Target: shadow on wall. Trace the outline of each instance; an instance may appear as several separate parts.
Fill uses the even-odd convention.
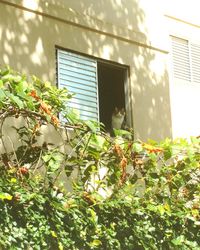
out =
[[[49,42],[45,33],[46,32],[52,36],[56,34],[54,29],[51,29],[47,23],[48,23],[44,17],[28,11],[24,11],[20,8],[17,8],[13,6],[0,3],[1,21],[0,26],[0,30],[1,39],[2,43],[0,48],[1,48],[3,62],[0,63],[3,64],[9,65],[13,68],[21,72],[28,74],[34,74],[40,76],[44,79],[48,79],[49,77],[53,77],[54,72],[48,72],[48,69],[50,69],[50,63],[48,59],[48,50],[45,50],[45,48],[49,48]],[[29,6],[37,8],[34,4]],[[32,3],[35,1],[29,1]]]
[[[0,27],[0,36],[1,42],[0,47],[1,57],[0,61],[1,65],[7,64],[19,71],[29,74],[34,74],[43,79],[55,82],[56,77],[55,45],[100,58],[130,65],[130,76],[129,91],[131,94],[128,105],[132,107],[132,114],[137,138],[144,140],[150,138],[158,140],[171,135],[171,122],[168,77],[166,69],[164,65],[159,74],[157,74],[158,70],[155,65],[159,65],[159,62],[167,55],[159,56],[163,53],[153,48],[134,42],[134,34],[141,38],[142,43],[151,44],[148,40],[148,25],[144,10],[140,5],[140,1],[134,0],[112,0],[108,1],[102,0],[95,1],[87,0],[84,1],[64,0],[57,1],[53,0],[47,0],[45,9],[55,4],[61,7],[51,8],[51,14],[54,18],[5,4],[0,2],[0,14],[1,18]],[[27,8],[31,7],[36,10],[40,11],[39,1],[24,1],[23,1]],[[72,13],[66,21],[64,14]],[[34,3],[35,5],[29,7],[28,3]],[[83,28],[84,21],[88,27]],[[158,25],[155,19],[155,25]],[[76,23],[74,26],[72,22]],[[66,11],[62,8],[65,7]]]

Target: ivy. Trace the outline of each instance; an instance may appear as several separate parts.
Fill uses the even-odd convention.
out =
[[[35,77],[29,78],[10,69],[0,69],[0,198],[0,249],[85,249],[113,249],[137,250],[142,249],[200,249],[200,139],[193,137],[190,141],[183,139],[178,139],[174,141],[167,139],[159,143],[152,141],[147,142],[133,141],[131,132],[117,130],[114,137],[110,137],[104,130],[104,125],[91,121],[81,121],[74,111],[68,107],[68,102],[72,96],[66,89],[58,89],[47,82],[43,82]],[[61,143],[55,144],[46,140],[41,143],[39,139],[43,137],[44,128],[51,131],[47,138],[52,136],[52,132],[60,135]],[[65,186],[68,176],[73,180],[73,189],[70,193]],[[6,129],[10,119],[13,119],[12,130],[10,134]],[[15,145],[15,138],[18,138],[18,146]]]

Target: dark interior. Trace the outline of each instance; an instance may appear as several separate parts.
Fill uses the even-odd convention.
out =
[[[98,63],[98,77],[99,99],[99,107],[100,121],[104,124],[107,131],[111,130],[111,120],[112,114],[115,108],[115,107],[120,108],[125,108],[125,100],[124,85],[126,73],[126,69],[110,64],[99,62]]]

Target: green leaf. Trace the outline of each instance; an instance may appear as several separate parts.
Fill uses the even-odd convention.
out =
[[[165,209],[164,205],[158,205],[158,207],[157,208],[161,215],[163,215],[165,213]]]
[[[4,81],[0,80],[0,88],[4,87],[3,86],[3,82]]]
[[[12,183],[16,183],[17,181],[17,179],[15,178],[11,178],[10,182]]]
[[[91,215],[92,220],[95,224],[98,220],[98,217],[95,211],[94,210],[89,208],[90,209],[88,209]]]
[[[128,132],[130,131],[119,129],[114,129],[114,132],[115,136],[127,136],[131,138],[132,134],[133,133]]]
[[[24,104],[23,103],[18,96],[16,96],[12,94],[11,93],[10,98],[12,101],[13,102],[16,104],[17,104],[17,105],[20,109],[24,108]]]
[[[45,155],[41,158],[45,161],[43,162],[47,162],[52,158],[51,154],[46,154],[48,155]]]
[[[91,138],[91,143],[90,145],[95,147],[95,148],[99,150],[103,150],[103,147],[106,141],[104,137],[102,136],[97,135],[93,134]]]
[[[3,90],[1,88],[0,90],[0,101],[2,101],[6,96]]]
[[[95,248],[101,245],[102,244],[100,240],[96,239],[94,240],[88,244],[92,247],[96,247]]]
[[[134,143],[132,147],[133,151],[137,152],[138,153],[143,151],[143,147],[142,147],[141,143]]]
[[[91,131],[95,133],[98,129],[99,128],[96,122],[88,120],[89,121],[85,121],[85,124],[89,127]]]
[[[61,242],[58,243],[59,247],[59,250],[64,250],[64,248]]]
[[[177,246],[182,246],[184,242],[185,238],[184,235],[181,235],[175,239],[172,240],[172,243]]]
[[[26,81],[22,80],[19,82],[18,83],[15,89],[16,89],[18,93],[24,93],[27,89],[28,85]]]
[[[51,231],[51,235],[55,238],[57,238],[57,233],[56,235],[55,231]]]
[[[5,193],[0,193],[0,199],[3,200],[12,200],[13,196],[9,195],[11,194]]]

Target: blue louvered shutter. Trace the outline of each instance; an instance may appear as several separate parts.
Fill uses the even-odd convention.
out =
[[[80,118],[84,120],[92,120],[99,121],[98,97],[98,93],[97,70],[97,63],[95,60],[73,53],[59,50],[57,51],[58,71],[58,84],[60,88],[65,87],[70,91],[68,92],[75,94],[68,104],[72,108],[78,110],[80,114]]]

